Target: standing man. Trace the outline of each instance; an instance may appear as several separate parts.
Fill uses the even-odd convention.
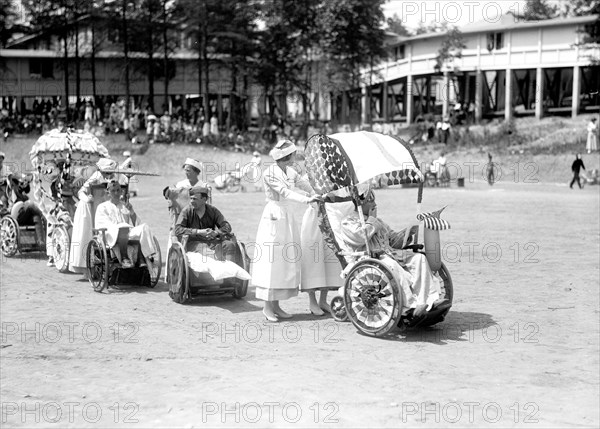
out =
[[[486,175],[488,183],[490,186],[494,184],[495,179],[494,164],[492,160],[492,156],[491,153],[488,153],[488,162]]]
[[[573,163],[571,168],[573,173],[573,178],[570,184],[570,188],[573,189],[573,185],[576,181],[580,189],[582,189],[582,186],[580,180],[580,170],[583,169],[585,170],[585,167],[581,158],[581,154],[576,154],[576,159]]]

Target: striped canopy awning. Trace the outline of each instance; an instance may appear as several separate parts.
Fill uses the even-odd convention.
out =
[[[412,152],[402,141],[393,137],[377,133],[363,131],[348,133],[339,133],[331,135],[316,135],[308,139],[305,150],[305,161],[309,180],[314,190],[319,194],[327,197],[348,196],[352,188],[362,185],[369,185],[375,187],[414,183],[422,183],[423,179],[417,161]]]

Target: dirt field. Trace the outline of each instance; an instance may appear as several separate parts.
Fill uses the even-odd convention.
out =
[[[409,427],[454,426],[598,427],[599,423],[599,201],[598,186],[572,191],[565,185],[501,182],[491,187],[478,180],[461,188],[425,190],[423,209],[428,210],[448,205],[445,215],[453,229],[442,233],[443,254],[454,281],[455,303],[446,321],[431,329],[400,333],[388,341],[361,336],[350,323],[336,323],[329,317],[311,316],[305,294],[282,304],[294,317],[289,323],[267,324],[251,289],[243,302],[227,296],[202,298],[187,306],[172,302],[162,281],[155,289],[125,288],[98,294],[79,275],[65,275],[47,267],[39,254],[1,260],[1,394],[3,427]],[[241,240],[253,242],[264,200],[260,193],[216,194],[214,201],[231,221]],[[132,200],[139,214],[152,226],[166,250],[168,214],[160,192],[162,186],[177,177],[140,179],[140,196]],[[415,189],[395,189],[378,192],[380,215],[398,228],[413,223]]]

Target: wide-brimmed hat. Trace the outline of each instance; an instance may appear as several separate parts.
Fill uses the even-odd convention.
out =
[[[185,162],[183,163],[182,167],[185,167],[185,165],[189,165],[193,167],[194,167],[200,171],[201,171],[201,162],[195,159],[191,158],[186,158]]]
[[[97,168],[102,172],[108,170],[116,170],[118,166],[117,162],[111,159],[107,158],[101,158],[96,164]]]
[[[294,143],[289,140],[285,139],[286,140],[280,140],[270,152],[270,156],[276,161],[296,152],[297,148]]]

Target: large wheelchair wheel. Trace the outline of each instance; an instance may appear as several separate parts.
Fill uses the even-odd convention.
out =
[[[19,237],[19,226],[15,219],[12,216],[8,215],[1,219],[0,224],[0,234],[1,246],[2,254],[7,257],[10,257],[15,255],[18,249]]]
[[[96,292],[102,292],[107,287],[109,278],[109,262],[107,249],[103,242],[94,237],[88,244],[86,255],[86,265],[88,272],[88,278],[93,287]]]
[[[154,245],[156,250],[156,254],[154,260],[154,261],[151,265],[151,270],[149,264],[150,285],[147,287],[154,288],[159,281],[162,268],[162,257],[159,243],[156,237],[153,237]]]
[[[367,259],[358,263],[350,272],[346,280],[344,298],[344,303],[348,317],[359,331],[369,336],[384,336],[396,327],[401,316],[402,300],[399,287],[393,275],[387,267],[376,259]]]
[[[54,228],[51,238],[52,246],[54,250],[54,263],[59,272],[64,273],[68,271],[70,244],[70,236],[66,226],[61,225]]]
[[[240,280],[240,285],[235,287],[233,293],[233,297],[237,299],[241,299],[246,296],[248,288],[249,280]],[[241,264],[242,268],[248,272],[250,271],[249,268],[250,261],[248,256],[246,252],[245,245],[242,243],[238,242],[238,247],[240,251],[241,259]]]
[[[168,255],[168,267],[167,280],[169,288],[169,295],[173,301],[182,304],[186,302],[188,298],[188,283],[189,279],[188,272],[189,269],[186,256],[183,248],[181,244],[177,242],[173,243]]]

